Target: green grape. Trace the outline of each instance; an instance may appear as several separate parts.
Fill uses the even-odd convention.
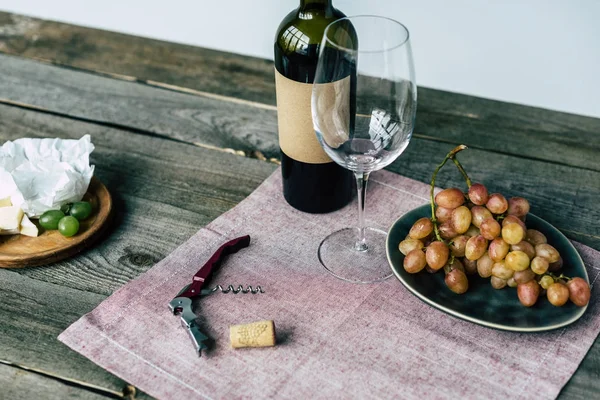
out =
[[[72,204],[69,211],[69,215],[75,217],[79,221],[87,219],[90,215],[92,211],[92,205],[88,202],[83,201],[79,202],[76,202]]]
[[[471,212],[466,206],[460,206],[453,210],[451,218],[451,223],[454,229],[458,234],[462,234],[466,232],[469,228],[471,224],[472,217]]]
[[[569,299],[569,289],[564,283],[560,282],[556,282],[548,287],[546,295],[550,303],[555,306],[559,307],[565,304]]]
[[[399,243],[399,248],[400,252],[404,255],[406,255],[410,252],[415,249],[421,249],[424,247],[424,243],[420,240],[416,239],[408,238]]]
[[[75,217],[71,216],[64,216],[58,223],[58,230],[63,236],[68,237],[74,236],[78,232],[79,228],[79,221]]]
[[[66,215],[60,210],[50,210],[43,213],[39,218],[39,222],[42,227],[47,230],[54,230],[58,229],[59,221]]]
[[[544,275],[540,280],[540,284],[543,289],[547,289],[555,282],[551,275]]]

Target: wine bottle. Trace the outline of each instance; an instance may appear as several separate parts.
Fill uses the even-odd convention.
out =
[[[285,198],[290,205],[299,210],[312,213],[324,213],[334,211],[348,204],[352,197],[353,178],[352,173],[332,161],[318,143],[313,127],[311,113],[311,92],[317,64],[319,47],[324,31],[329,24],[345,15],[333,7],[331,0],[300,0],[300,6],[288,14],[281,23],[276,34],[274,48],[279,138],[282,162],[283,192]]]

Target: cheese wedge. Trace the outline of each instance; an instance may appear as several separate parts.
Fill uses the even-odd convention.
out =
[[[12,206],[11,198],[9,197],[5,197],[7,198],[0,199],[0,207],[8,207]]]
[[[12,206],[8,207],[0,207],[0,230],[4,231],[9,230],[19,230],[21,221],[24,214],[22,209],[18,206]]]
[[[32,237],[37,237],[39,233],[37,226],[30,221],[26,214],[24,214],[21,221],[20,234]]]

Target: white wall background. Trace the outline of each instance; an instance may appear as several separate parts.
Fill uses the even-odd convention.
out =
[[[385,15],[403,22],[411,31],[418,83],[430,87],[591,116],[600,117],[600,0],[334,0],[334,4],[348,15],[363,14]],[[53,0],[0,0],[0,9],[38,17],[240,53],[272,59],[272,43],[279,20],[298,4],[298,0]]]

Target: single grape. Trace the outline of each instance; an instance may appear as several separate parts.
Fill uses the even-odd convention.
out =
[[[490,195],[488,200],[485,206],[494,214],[501,214],[508,210],[508,202],[502,194],[498,193],[495,193]]]
[[[92,207],[90,203],[85,201],[79,201],[81,202],[76,202],[72,204],[69,211],[69,215],[73,216],[79,221],[85,220],[91,215],[92,211]]]
[[[400,242],[398,247],[400,251],[403,255],[406,255],[411,251],[415,249],[421,249],[425,246],[424,245],[422,241],[417,239],[408,238]]]
[[[471,208],[472,218],[472,224],[478,228],[480,228],[481,223],[485,220],[489,218],[493,218],[493,216],[491,212],[486,208],[481,206],[475,206]]]
[[[542,275],[546,273],[548,271],[549,265],[548,261],[545,258],[537,256],[531,260],[531,264],[530,265],[531,269],[535,274]]]
[[[488,193],[487,189],[483,184],[479,183],[473,183],[469,189],[468,194],[469,199],[472,203],[476,205],[481,206],[486,204],[488,200]]]
[[[507,223],[502,229],[502,237],[504,241],[511,245],[516,244],[523,240],[525,235],[525,231],[519,224],[513,223]]]
[[[465,273],[468,275],[473,275],[477,273],[478,271],[478,266],[477,268],[478,259],[477,261],[473,260],[469,260],[463,257],[462,259],[461,257],[461,261],[465,269]],[[491,274],[491,269],[490,272]]]
[[[508,200],[508,207],[507,211],[509,215],[514,215],[518,217],[522,217],[528,214],[530,209],[530,205],[528,201],[524,198],[520,197],[513,197]]]
[[[65,203],[67,204],[63,204],[60,209],[65,215],[69,215],[68,214],[72,205],[72,203]]]
[[[79,221],[75,217],[71,216],[66,216],[59,220],[58,226],[58,230],[63,236],[68,237],[74,236],[78,232],[79,228]]]
[[[62,211],[58,210],[50,210],[43,213],[39,218],[39,222],[42,227],[47,230],[54,230],[58,229],[59,221],[66,215]]]
[[[569,291],[569,297],[572,302],[576,305],[580,307],[587,305],[590,299],[591,293],[590,288],[588,284],[584,279],[579,277],[575,277],[567,282],[567,287]]]
[[[448,288],[452,291],[457,294],[461,294],[465,293],[468,289],[468,280],[465,274],[461,270],[455,269],[448,273],[445,277],[445,282]]]
[[[449,188],[441,191],[435,197],[435,202],[438,206],[453,209],[458,207],[465,203],[465,197],[463,193],[460,189],[456,188]]]
[[[488,218],[481,223],[480,228],[481,235],[488,240],[492,240],[499,236],[501,232],[501,228],[499,223],[493,218]]]
[[[436,206],[435,214],[436,218],[439,223],[443,223],[449,221],[450,221],[454,209],[447,208],[438,206],[437,208]]]
[[[555,306],[559,307],[564,305],[568,301],[569,297],[569,290],[565,284],[561,282],[556,282],[548,287],[546,295],[550,303]]]
[[[458,235],[458,234],[455,230],[450,221],[438,225],[440,235],[443,239],[448,240],[452,239]]]
[[[453,263],[448,263],[448,266],[450,270],[456,269],[460,270],[464,273],[466,274],[466,271],[463,264],[459,259],[455,257],[452,262]]]
[[[450,244],[450,248],[451,254],[455,256],[456,257],[464,257],[465,253],[466,244],[469,239],[469,237],[465,235],[460,235],[453,238]]]
[[[479,235],[480,236],[471,237],[467,242],[465,249],[465,257],[471,260],[477,260],[486,252],[487,248],[488,242],[483,236]]]
[[[425,266],[425,271],[431,274],[434,274],[438,272],[439,270],[434,269],[432,268],[428,265]]]
[[[535,278],[535,273],[529,268],[526,269],[521,271],[516,271],[513,276],[513,277],[517,284],[521,283],[525,283]]]
[[[476,262],[476,269],[478,274],[483,278],[487,278],[491,276],[494,263],[489,256],[486,251],[479,259],[475,261],[470,262]]]
[[[444,243],[439,241],[434,241],[427,247],[426,252],[426,262],[432,269],[437,270],[441,269],[447,262],[449,257],[449,250],[448,246]]]
[[[555,272],[559,271],[562,267],[563,265],[563,261],[562,257],[559,256],[559,257],[558,261],[550,263],[549,264],[548,270],[551,272]]]
[[[466,232],[469,228],[471,224],[471,218],[472,220],[471,211],[467,207],[463,205],[464,206],[460,206],[453,210],[451,218],[451,224],[454,229],[458,234],[462,234]]]
[[[543,289],[547,290],[555,281],[553,277],[549,275],[546,275],[542,276],[539,283]]]
[[[533,245],[525,240],[523,240],[517,244],[511,245],[510,249],[513,251],[521,251],[525,253],[526,253],[530,260],[534,258],[536,253],[534,248]]]
[[[527,228],[525,224],[522,220],[517,217],[513,215],[507,215],[502,221],[502,227],[510,223],[516,223],[520,225],[523,229],[525,231],[527,231]]]
[[[507,280],[512,277],[513,277],[515,271],[507,267],[504,261],[500,261],[493,264],[492,271],[492,276],[495,276],[499,278]]]
[[[506,255],[505,260],[506,266],[514,271],[523,271],[529,268],[530,260],[526,253],[519,251],[511,251]]]
[[[432,222],[428,217],[424,217],[419,219],[414,223],[409,232],[409,236],[413,239],[421,239],[425,238],[430,235],[433,231],[434,227]]]
[[[515,281],[514,276],[507,280],[507,286],[511,287],[512,288],[516,288],[518,285],[519,284]]]
[[[526,240],[532,244],[534,246],[547,243],[547,239],[545,235],[539,231],[537,230],[531,229],[527,229],[526,234]]]
[[[544,244],[539,244],[535,246],[536,255],[548,259],[549,263],[553,263],[559,261],[560,255],[556,249],[552,246],[546,243]]]
[[[502,279],[495,276],[492,276],[490,282],[491,282],[491,286],[495,289],[501,289],[507,286],[507,280]]]
[[[420,249],[414,249],[405,256],[403,264],[404,268],[407,272],[412,274],[420,272],[426,265],[426,260],[425,253]]]
[[[480,235],[480,231],[479,230],[476,226],[472,225],[471,225],[467,231],[465,233],[466,236],[471,237]]]
[[[518,284],[517,289],[517,293],[519,300],[521,304],[527,307],[531,307],[536,303],[540,293],[540,285],[534,280],[522,284]]]
[[[501,238],[495,238],[489,245],[488,251],[491,259],[496,262],[503,260],[509,252],[510,245]]]

